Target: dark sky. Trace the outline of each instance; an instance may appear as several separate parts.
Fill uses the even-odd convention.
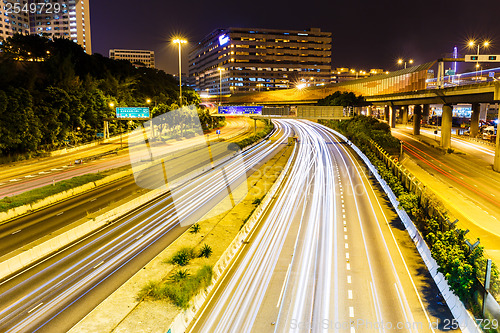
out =
[[[171,73],[178,72],[177,49],[169,43],[172,36],[179,34],[187,38],[193,46],[204,36],[216,28],[241,27],[270,28],[300,30],[318,27],[333,34],[332,52],[333,67],[348,67],[367,70],[371,68],[397,69],[396,62],[399,57],[413,58],[417,64],[434,60],[452,51],[454,46],[458,46],[461,53],[466,54],[464,47],[469,37],[487,38],[493,42],[489,52],[480,53],[500,54],[500,0],[402,0],[398,1],[388,0],[290,0],[286,1],[264,0],[202,0],[90,0],[93,52],[108,55],[109,48],[150,49],[156,51],[157,67]],[[187,48],[183,48],[183,72],[187,72]]]

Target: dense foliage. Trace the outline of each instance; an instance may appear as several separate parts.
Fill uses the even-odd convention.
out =
[[[145,68],[137,68],[128,62],[112,60],[97,54],[88,56],[80,46],[66,39],[49,40],[39,36],[16,35],[7,39],[0,47],[0,155],[6,155],[52,149],[67,143],[71,144],[93,140],[98,132],[103,132],[103,119],[114,116],[114,110],[109,106],[111,102],[116,106],[147,106],[147,100],[151,100],[151,106],[155,106],[152,112],[152,117],[177,108],[179,101],[178,83],[172,76],[160,70]],[[195,92],[187,88],[183,90],[184,104],[199,104],[199,97]],[[121,126],[115,121],[110,123],[110,135],[134,126],[134,123],[123,121]],[[210,120],[202,124],[212,124]]]
[[[274,128],[274,126],[272,122],[267,120],[266,123],[266,127],[262,130],[253,135],[242,140],[238,142],[236,142],[236,144],[239,148],[240,149],[244,149],[244,148],[253,144],[257,142],[268,135],[270,133],[271,133]]]
[[[419,197],[415,194],[408,191],[396,176],[375,153],[369,143],[362,140],[371,136],[365,136],[356,136],[357,143],[353,141],[365,154],[376,168],[379,174],[387,183],[398,198],[401,208],[407,212],[425,239],[431,251],[433,257],[439,265],[439,271],[443,273],[455,294],[466,304],[477,310],[477,306],[474,306],[474,286],[480,279],[484,279],[486,264],[486,260],[483,254],[483,247],[477,246],[471,252],[465,241],[465,231],[439,222],[436,216],[431,216],[429,207],[423,207]],[[352,129],[357,127],[351,127],[345,123],[359,122],[364,123],[367,117],[356,117],[354,120],[343,122],[342,126],[337,123],[328,123],[332,128],[337,129],[347,135],[353,135]],[[500,292],[500,275],[495,265],[492,270],[490,291],[497,296]],[[438,202],[434,199],[431,204],[437,206]],[[434,211],[438,211],[441,207],[434,207]],[[377,136],[373,136],[374,141]]]
[[[322,120],[320,123],[340,131],[346,135],[351,141],[357,145],[366,145],[369,139],[371,139],[380,145],[383,149],[392,154],[395,154],[399,153],[400,147],[400,141],[391,135],[390,126],[386,123],[380,122],[375,118],[359,115],[361,116],[356,116],[348,120],[336,121],[338,120]]]
[[[347,107],[362,106],[365,102],[363,96],[357,96],[351,92],[344,92],[336,91],[336,92],[318,101],[316,105],[323,106],[340,106]]]

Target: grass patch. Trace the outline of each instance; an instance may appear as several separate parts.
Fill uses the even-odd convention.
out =
[[[112,169],[104,171],[105,172],[92,173],[57,182],[53,185],[47,185],[43,187],[31,190],[14,196],[6,197],[0,200],[0,212],[5,212],[13,208],[19,207],[24,205],[31,204],[48,197],[80,186],[102,179],[110,175],[127,169],[129,167],[121,167],[123,168]]]
[[[240,149],[242,149],[262,139],[268,135],[274,129],[274,125],[271,121],[267,120],[266,121],[266,127],[261,131],[255,134],[240,141],[235,143]],[[236,148],[235,145],[234,148]]]
[[[143,287],[138,296],[141,299],[149,298],[153,300],[163,300],[167,299],[180,308],[185,309],[189,306],[190,299],[202,289],[206,288],[211,284],[213,272],[212,266],[205,265],[193,275],[190,275],[187,270],[174,271],[169,277],[168,282],[150,282],[144,287]]]

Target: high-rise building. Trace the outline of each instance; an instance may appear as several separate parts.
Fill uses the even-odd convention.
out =
[[[86,53],[92,54],[89,4],[89,0],[53,0],[49,3],[53,5],[49,11],[47,6],[42,6],[42,1],[37,2],[38,10],[34,13],[30,13],[29,17],[30,23],[30,34],[36,34],[50,38],[68,38],[82,46]]]
[[[109,56],[111,59],[122,60],[126,60],[137,66],[153,68],[155,67],[155,55],[154,51],[146,50],[137,50],[115,49],[111,49],[109,52]]]
[[[5,39],[17,33],[25,34],[29,34],[29,16],[27,11],[21,11],[17,12],[14,5],[18,8],[28,5],[28,0],[0,0],[0,43]]]
[[[206,92],[213,95],[266,90],[271,90],[291,88],[304,83],[315,85],[329,84],[331,77],[331,48],[332,38],[330,32],[323,32],[316,27],[309,30],[285,30],[254,28],[228,28],[215,30],[200,41],[194,49],[189,53],[189,73],[190,79],[197,91]]]

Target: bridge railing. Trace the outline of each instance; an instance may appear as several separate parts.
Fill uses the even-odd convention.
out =
[[[429,79],[426,80],[426,88],[429,89],[447,88],[455,86],[459,86],[476,84],[496,81],[500,80],[500,68],[495,68],[491,69],[488,69],[465,73],[444,76],[443,83],[442,81],[441,88],[437,78]]]

